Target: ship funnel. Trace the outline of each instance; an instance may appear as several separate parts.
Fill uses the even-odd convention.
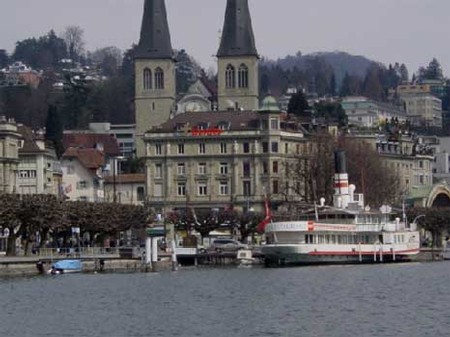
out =
[[[336,174],[340,174],[347,173],[346,167],[346,163],[345,152],[342,150],[336,150],[334,154],[335,158],[335,172]]]
[[[343,150],[338,150],[334,152],[335,164],[334,187],[335,192],[334,197],[334,206],[338,208],[347,208],[349,202],[351,201],[349,188],[348,175],[346,170],[346,166],[345,153]]]

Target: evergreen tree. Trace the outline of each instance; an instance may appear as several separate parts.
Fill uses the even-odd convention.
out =
[[[299,117],[310,117],[309,105],[302,91],[300,89],[296,94],[292,95],[288,105],[288,112],[289,114],[293,114]]]
[[[341,128],[346,126],[348,122],[348,118],[345,111],[340,103],[334,102],[319,102],[314,105],[314,113],[316,117],[324,118],[328,122],[337,122]]]
[[[58,158],[60,158],[64,150],[62,141],[63,135],[63,127],[59,113],[57,109],[54,105],[49,105],[48,112],[46,122],[46,130],[45,139],[53,144]]]
[[[198,78],[200,78],[203,72],[202,68],[199,65],[184,49],[180,49],[182,50],[177,51],[175,56],[177,61],[176,66],[176,77],[177,93],[186,93],[191,85],[196,82]]]
[[[335,96],[336,92],[336,77],[334,73],[333,72],[330,82],[330,94],[331,96]]]
[[[340,91],[340,95],[341,97],[352,96],[357,96],[361,94],[362,89],[362,79],[357,76],[352,76],[347,73],[346,73],[343,79]]]
[[[381,101],[385,100],[386,95],[382,85],[380,76],[381,70],[378,66],[373,66],[368,70],[363,86],[363,92],[364,96],[369,97],[376,100]]]
[[[409,77],[408,70],[405,64],[403,62],[400,67],[400,74],[401,80],[403,83],[407,83],[409,81]]]
[[[435,57],[430,62],[426,68],[422,67],[420,67],[418,73],[419,81],[428,80],[443,80],[443,72],[440,64]]]
[[[9,64],[9,57],[6,51],[7,50],[0,49],[0,69],[1,69],[5,67]]]

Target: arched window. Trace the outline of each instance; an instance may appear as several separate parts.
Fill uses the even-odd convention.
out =
[[[164,73],[162,69],[158,67],[158,68],[155,69],[155,89],[164,89]]]
[[[152,73],[150,69],[146,68],[145,67],[143,74],[143,82],[144,90],[148,90],[152,89]]]
[[[235,88],[235,68],[230,64],[229,64],[226,69],[225,76],[226,84],[226,89]]]
[[[248,68],[245,64],[241,64],[238,71],[238,84],[239,88],[248,88]]]

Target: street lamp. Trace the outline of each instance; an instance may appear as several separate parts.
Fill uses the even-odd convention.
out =
[[[122,156],[117,156],[112,158],[113,160],[112,165],[113,163],[113,169],[112,167],[113,175],[113,203],[116,203],[117,199],[116,192],[116,176],[118,170],[120,175],[120,171],[117,168],[118,162],[123,160],[126,158]]]

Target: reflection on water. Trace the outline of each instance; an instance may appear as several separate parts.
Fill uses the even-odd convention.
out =
[[[359,266],[333,266],[275,269],[253,268],[224,268],[182,269],[177,272],[122,274],[81,274],[0,280],[0,288],[2,305],[0,311],[0,336],[65,336],[119,337],[126,336],[212,336],[217,337],[302,336],[448,336],[450,329],[448,310],[450,299],[450,263],[441,263]]]

